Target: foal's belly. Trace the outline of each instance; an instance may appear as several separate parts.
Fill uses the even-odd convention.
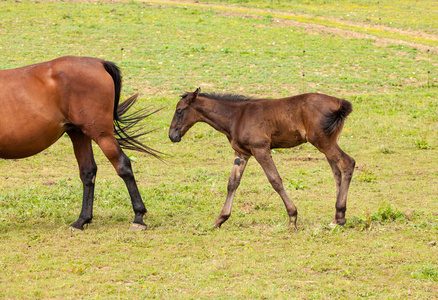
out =
[[[271,148],[290,148],[295,147],[304,143],[307,142],[305,132],[301,132],[298,130],[294,131],[280,131],[274,132],[271,136]]]

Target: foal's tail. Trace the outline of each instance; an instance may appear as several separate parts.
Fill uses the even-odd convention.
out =
[[[162,153],[147,146],[139,141],[138,139],[152,131],[141,131],[138,125],[140,122],[161,109],[152,111],[151,109],[147,107],[125,116],[126,112],[132,107],[137,100],[138,92],[123,102],[119,104],[121,91],[122,81],[121,71],[116,64],[104,60],[103,65],[105,69],[113,78],[115,90],[115,97],[113,119],[114,117],[114,134],[120,146],[125,149],[138,151],[149,154],[160,159],[162,158],[158,155]]]
[[[341,101],[339,109],[335,110],[333,110],[325,114],[324,114],[326,118],[322,121],[321,120],[321,125],[323,129],[324,133],[328,134],[326,135],[331,135],[338,131],[343,125],[345,120],[347,117],[352,111],[352,104],[348,101],[343,99],[339,100]]]

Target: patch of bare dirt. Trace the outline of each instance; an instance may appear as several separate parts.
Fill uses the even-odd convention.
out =
[[[287,26],[303,28],[306,32],[311,33],[317,32],[320,33],[325,33],[342,36],[343,38],[366,39],[374,40],[374,46],[386,46],[389,44],[401,45],[409,47],[413,47],[423,51],[431,50],[432,51],[438,51],[438,48],[427,45],[396,39],[379,37],[369,34],[362,33],[333,27],[328,27],[323,25],[310,23],[304,23],[290,20],[286,20],[276,19],[277,23],[287,25]],[[398,29],[381,26],[380,27],[385,27],[384,31],[392,32],[396,32],[398,33],[402,31]],[[426,33],[415,32],[411,34],[407,34],[403,31],[403,35],[414,36],[419,36],[426,35]],[[373,27],[362,24],[360,26],[354,25],[363,28],[373,28],[378,29],[379,26]],[[430,39],[437,40],[437,37],[429,38]],[[347,22],[341,22],[345,24]]]
[[[385,46],[389,44],[401,45],[410,47],[414,47],[420,50],[425,51],[429,50],[438,52],[438,47],[435,47],[418,43],[389,38],[380,37],[369,34],[352,31],[318,24],[301,22],[278,18],[272,20],[280,26],[288,26],[302,28],[311,33],[316,32],[328,33],[341,36],[346,38],[369,39],[374,40],[376,46]],[[222,9],[231,8],[227,11],[220,11],[217,13],[228,16],[239,16],[246,17],[261,18],[261,16],[255,14],[251,14],[251,11],[255,13],[266,12],[267,10],[252,8],[232,6],[227,6],[205,3],[200,3],[196,1],[178,0],[168,0],[164,1],[156,0],[147,0],[148,3],[157,5],[176,4],[183,4],[202,7],[220,8]],[[333,18],[324,18],[330,21],[334,21],[346,25],[353,26],[365,29],[370,29],[394,33],[412,37],[418,37],[438,41],[438,36],[419,30],[408,30],[395,28],[383,25],[374,25]],[[292,16],[299,16],[312,17],[311,15],[299,14],[289,12],[269,11],[277,15]],[[245,10],[245,12],[238,12],[239,9]]]
[[[320,161],[325,160],[325,158],[315,157],[294,157],[290,158],[285,158],[282,160],[289,161]]]

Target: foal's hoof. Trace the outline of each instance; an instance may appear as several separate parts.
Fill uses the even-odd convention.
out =
[[[296,211],[295,214],[289,216],[289,220],[288,227],[291,228],[296,231],[298,230],[297,226],[297,222],[298,214]]]
[[[142,231],[147,229],[147,225],[137,224],[139,223],[133,223],[130,228],[129,230],[134,231]]]
[[[339,220],[334,220],[328,225],[332,228],[334,228],[339,225],[342,226],[346,223],[346,219],[344,218]]]
[[[219,216],[215,222],[213,224],[215,228],[221,228],[221,225],[226,222],[229,218],[229,216]]]

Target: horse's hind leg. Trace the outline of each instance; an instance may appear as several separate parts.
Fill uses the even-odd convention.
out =
[[[289,216],[289,227],[293,222],[295,230],[297,228],[296,223],[298,214],[297,209],[290,198],[287,194],[284,188],[282,180],[278,172],[270,152],[270,149],[266,149],[253,149],[253,153],[255,158],[262,167],[269,181],[274,189],[281,197],[283,201]]]
[[[332,225],[344,225],[346,221],[345,217],[347,197],[349,187],[354,170],[355,164],[355,160],[344,152],[336,144],[336,146],[325,152],[325,154],[330,165],[336,182],[337,189],[336,213]]]
[[[122,150],[114,136],[108,134],[99,137],[95,140],[105,155],[115,168],[118,174],[124,181],[127,187],[131,200],[135,216],[131,230],[142,230],[146,229],[146,225],[143,221],[143,216],[147,211],[143,202],[136,183],[132,169],[130,160]]]
[[[215,227],[219,228],[231,215],[231,211],[234,197],[236,191],[239,185],[244,171],[249,158],[249,157],[241,155],[236,152],[235,154],[235,158],[231,173],[229,179],[227,189],[227,197],[222,210],[219,217],[214,223]]]
[[[72,141],[76,158],[79,166],[80,177],[83,184],[83,194],[82,209],[78,220],[71,224],[71,227],[82,230],[84,229],[84,225],[92,222],[93,199],[94,197],[95,179],[97,171],[97,167],[93,155],[91,139],[85,135],[80,131],[72,131],[67,132]]]
[[[342,179],[342,175],[340,170],[336,164],[331,160],[327,157],[326,157],[329,164],[332,170],[333,175],[335,180],[336,186],[336,191],[337,191],[336,196],[337,200],[339,198],[340,190]]]

